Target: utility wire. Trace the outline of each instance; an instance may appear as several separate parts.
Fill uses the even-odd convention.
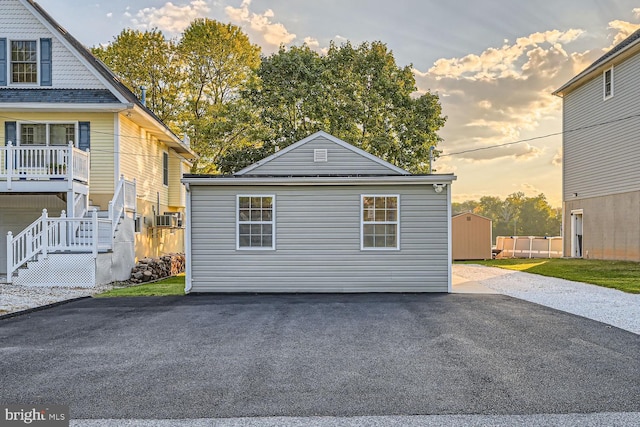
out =
[[[459,155],[474,152],[481,151],[508,146],[547,138],[571,133],[594,128],[611,124],[631,119],[640,117],[640,113],[603,122],[595,123],[576,128],[519,140],[515,141],[470,149],[449,153],[441,153],[435,160],[439,158]],[[104,153],[125,155],[132,156],[141,157],[160,158],[161,156],[124,152],[120,151],[104,150],[95,149],[90,151]],[[90,132],[93,134],[98,134],[116,137],[116,136],[129,139],[146,140],[146,138],[128,135],[97,131],[92,129]],[[44,122],[40,121],[35,121],[25,120],[7,116],[0,115],[0,118],[7,120],[17,121],[35,124],[40,124]],[[170,141],[157,139],[160,142],[166,143]]]
[[[452,156],[496,148],[532,141],[546,138],[561,135],[593,128],[627,120],[632,118],[636,118],[640,117],[640,114],[636,114],[604,122],[596,123],[573,129],[566,130],[525,139],[499,144],[460,151],[451,153],[441,154],[437,157],[443,157]]]

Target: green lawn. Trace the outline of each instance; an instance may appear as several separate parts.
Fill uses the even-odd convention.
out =
[[[478,264],[520,271],[575,281],[583,282],[616,289],[631,293],[640,293],[640,263],[624,261],[610,261],[561,258],[563,259],[508,259],[462,262],[468,264]]]
[[[95,296],[97,297],[115,297],[148,296],[159,296],[184,295],[185,281],[185,276],[183,274],[177,276],[171,277],[157,282],[137,285],[126,287],[113,289],[101,294]]]

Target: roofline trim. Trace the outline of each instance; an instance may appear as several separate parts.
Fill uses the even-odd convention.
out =
[[[135,104],[127,103],[59,103],[22,102],[18,103],[0,103],[0,111],[65,111],[69,112],[76,111],[91,111],[120,112],[132,109]]]
[[[458,177],[452,175],[431,175],[427,176],[405,175],[374,176],[364,177],[254,177],[248,178],[238,177],[218,178],[207,176],[184,176],[180,182],[190,185],[228,186],[247,185],[263,186],[272,185],[294,186],[309,185],[356,185],[360,184],[371,185],[375,184],[380,185],[385,185],[404,184],[408,185],[441,184],[451,184]]]
[[[598,59],[588,67],[552,93],[552,95],[560,97],[566,92],[566,90],[580,82],[593,74],[597,74],[598,70],[605,69],[611,67],[610,63],[615,59],[636,47],[640,44],[640,37],[613,54],[609,57],[601,61]],[[624,43],[624,39],[623,41],[619,43]]]

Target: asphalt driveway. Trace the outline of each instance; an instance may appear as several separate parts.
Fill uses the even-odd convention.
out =
[[[152,298],[88,299],[9,319],[0,320],[0,402],[70,404],[72,418],[198,418],[254,416],[337,416],[437,414],[528,414],[618,412],[637,411],[640,406],[640,336],[590,320],[501,295],[432,294],[366,295],[222,295]]]

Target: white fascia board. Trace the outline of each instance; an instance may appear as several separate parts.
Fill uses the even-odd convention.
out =
[[[119,112],[129,110],[133,108],[133,104],[129,103],[98,103],[94,104],[78,103],[36,103],[0,103],[0,111],[32,112],[36,112],[40,111],[45,112],[55,112],[59,111],[64,112]]]
[[[640,39],[638,39],[603,61],[590,66],[581,72],[559,88],[551,94],[562,98],[572,87],[579,85],[583,82],[589,81],[593,78],[598,76],[604,70],[613,67],[613,61],[623,55],[627,54],[632,49],[637,48],[640,44]]]
[[[379,158],[338,138],[323,131],[319,131],[261,160],[235,173],[238,175],[243,175],[250,171],[271,161],[319,137],[322,137],[340,146],[377,163],[391,170],[403,175],[409,175],[409,172]]]
[[[358,185],[362,184],[369,185],[400,185],[450,184],[458,178],[453,175],[435,175],[421,176],[399,175],[395,176],[347,177],[266,177],[236,178],[232,177],[226,178],[188,177],[182,179],[183,183],[194,185],[232,186],[241,185],[261,186],[272,185],[292,186],[309,185]]]
[[[189,157],[195,159],[199,156],[190,148],[185,145],[180,139],[153,116],[149,114],[146,110],[137,105],[133,105],[134,112],[140,115],[140,116],[144,121],[144,125],[151,127],[159,134],[168,139],[162,141],[187,161]]]

